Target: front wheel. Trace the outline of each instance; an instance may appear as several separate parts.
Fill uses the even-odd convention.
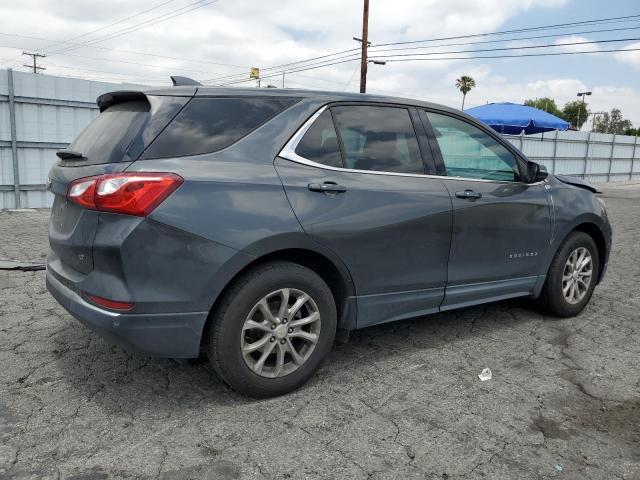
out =
[[[284,394],[301,386],[314,374],[328,354],[335,336],[337,317],[334,299],[326,283],[314,272],[303,266],[288,262],[275,262],[263,265],[250,271],[235,282],[222,299],[212,319],[213,323],[208,341],[208,355],[215,369],[232,388],[250,397],[263,398]]]
[[[554,258],[549,269],[547,277],[540,299],[543,306],[552,313],[562,317],[569,317],[574,316],[581,312],[589,301],[595,287],[599,270],[599,260],[597,248],[591,236],[583,232],[576,231],[571,233],[559,249]]]

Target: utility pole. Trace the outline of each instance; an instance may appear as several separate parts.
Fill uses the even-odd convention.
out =
[[[24,64],[25,67],[32,68],[34,74],[35,73],[39,73],[39,70],[46,70],[46,68],[37,65],[37,58],[44,58],[47,56],[44,54],[27,52],[23,51],[23,55],[31,56],[33,58],[33,62],[32,65]]]
[[[360,79],[360,93],[366,93],[366,84],[367,68],[368,60],[367,62],[368,35],[368,28],[369,6],[369,0],[364,0],[362,33],[361,44],[361,56]]]
[[[282,74],[282,88],[285,88],[285,71],[283,71]]]

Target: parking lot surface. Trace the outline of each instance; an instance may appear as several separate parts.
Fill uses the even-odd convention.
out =
[[[301,390],[279,398],[257,401],[235,394],[216,377],[208,363],[140,358],[110,345],[75,321],[45,292],[43,272],[0,271],[0,478],[91,480],[126,478],[194,479],[325,478],[348,479],[542,479],[640,479],[640,184],[605,188],[605,197],[614,230],[614,245],[608,273],[586,310],[576,319],[558,319],[546,316],[527,300],[506,301],[353,332],[348,343],[336,345],[325,367]],[[0,212],[0,260],[41,261],[46,253],[47,211]],[[477,376],[485,366],[493,371],[493,379],[482,383]]]

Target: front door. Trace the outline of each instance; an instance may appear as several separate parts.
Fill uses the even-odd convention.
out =
[[[427,176],[409,108],[385,106],[339,105],[325,109],[302,128],[307,131],[297,141],[296,136],[276,160],[276,167],[294,211],[306,233],[329,248],[342,258],[351,273],[357,293],[358,327],[437,311],[444,296],[451,229],[451,205],[448,191],[439,179]]]
[[[445,170],[444,182],[451,196],[453,208],[453,229],[446,295],[441,309],[447,309],[480,302],[531,294],[544,278],[544,267],[541,261],[549,247],[551,228],[550,206],[542,183],[528,184],[523,181],[522,168],[515,154],[492,135],[462,118],[440,112],[422,111],[421,115],[432,138],[436,159]]]

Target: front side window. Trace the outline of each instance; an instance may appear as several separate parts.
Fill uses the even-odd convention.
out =
[[[340,106],[331,108],[342,142],[345,168],[362,170],[385,171],[383,172],[424,174],[424,169],[416,136],[408,110],[404,108],[375,106]]]
[[[307,131],[296,147],[295,153],[308,160],[325,165],[335,167],[342,167],[342,160],[337,137],[331,114],[329,110],[325,110],[315,121]]]
[[[447,172],[447,176],[503,181],[519,181],[519,173],[517,161],[513,154],[489,135],[471,124],[450,116],[431,112],[422,111],[421,114],[426,116],[434,132]]]

